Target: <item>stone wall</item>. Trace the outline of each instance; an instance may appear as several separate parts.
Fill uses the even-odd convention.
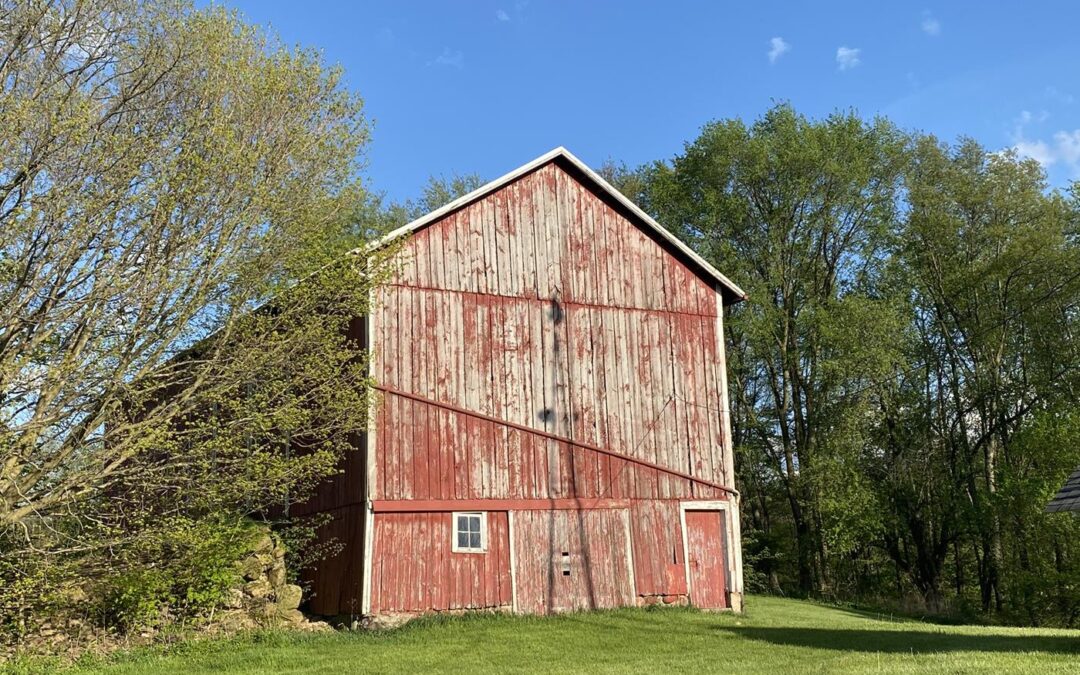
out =
[[[262,626],[286,625],[304,629],[317,630],[329,628],[325,623],[308,621],[304,614],[298,609],[302,599],[302,590],[300,586],[288,583],[285,562],[285,549],[267,530],[256,539],[251,551],[236,564],[244,580],[242,585],[229,591],[221,622],[238,627],[253,623]]]

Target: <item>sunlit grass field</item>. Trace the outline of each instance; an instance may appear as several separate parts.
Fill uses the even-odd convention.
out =
[[[225,641],[198,641],[165,650],[141,650],[78,666],[75,672],[130,673],[398,673],[436,672],[475,673],[539,672],[547,673],[710,672],[765,673],[841,672],[950,673],[987,672],[1080,673],[1080,630],[937,625],[797,601],[766,597],[750,597],[745,615],[706,613],[684,608],[621,610],[538,618],[481,615],[417,621],[392,631],[307,634],[263,633]]]

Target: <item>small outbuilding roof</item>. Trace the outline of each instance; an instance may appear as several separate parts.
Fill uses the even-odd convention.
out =
[[[1046,508],[1046,512],[1075,511],[1080,512],[1080,466],[1071,475],[1066,482],[1049,503]]]
[[[520,177],[555,160],[563,161],[572,166],[585,182],[623,207],[648,230],[653,232],[683,255],[699,273],[720,285],[725,304],[731,304],[747,299],[745,292],[689,247],[666,229],[584,163],[563,147],[558,147],[522,166],[435,210],[391,232],[369,245],[368,250],[379,248],[404,235],[417,231],[447,215],[472,203],[503,187]]]

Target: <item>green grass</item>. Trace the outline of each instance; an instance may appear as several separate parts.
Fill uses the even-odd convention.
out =
[[[542,618],[479,616],[423,620],[393,631],[376,633],[264,634],[226,641],[189,643],[166,652],[143,649],[76,671],[114,673],[364,673],[414,673],[424,671],[483,673],[530,672],[560,673],[693,672],[780,673],[809,672],[861,672],[940,673],[993,672],[1080,673],[1080,631],[976,626],[941,626],[778,598],[751,597],[745,615],[703,613],[690,609],[620,610]]]

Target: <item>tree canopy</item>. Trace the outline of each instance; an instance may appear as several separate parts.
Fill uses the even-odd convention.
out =
[[[761,589],[884,601],[915,595],[930,612],[980,610],[1028,621],[1075,621],[1080,604],[1067,579],[1080,571],[1077,523],[1041,512],[1048,497],[1080,460],[1074,404],[1080,387],[1078,202],[1048,187],[1040,165],[1008,153],[992,153],[966,139],[953,146],[923,134],[903,133],[885,120],[865,121],[851,111],[813,121],[780,104],[749,125],[737,120],[711,123],[675,158],[611,176],[746,290],[750,297],[727,321],[734,439],[752,579]]]
[[[9,611],[7,592],[34,576],[136,563],[125,552],[163,523],[243,515],[296,497],[331,472],[367,419],[367,380],[350,321],[364,311],[378,261],[346,256],[348,219],[366,198],[357,173],[369,134],[360,99],[341,85],[341,73],[310,50],[291,49],[219,7],[197,9],[182,1],[93,0],[66,2],[38,1],[0,4],[0,263],[0,602]]]

